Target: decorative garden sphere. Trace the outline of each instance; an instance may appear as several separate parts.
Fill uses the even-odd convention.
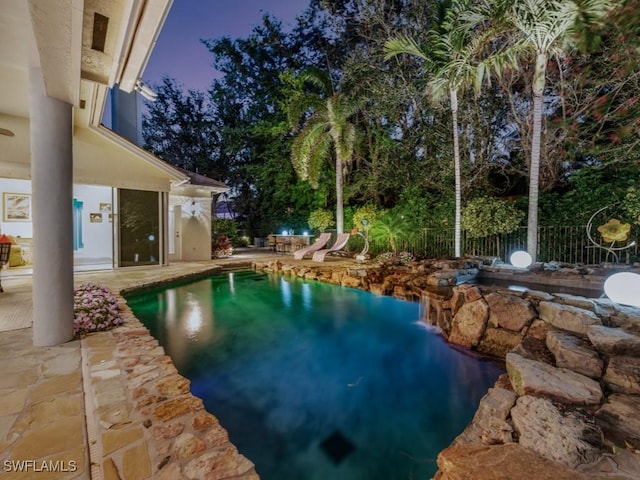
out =
[[[608,277],[604,284],[604,290],[607,297],[616,303],[632,306],[640,307],[640,275],[632,272],[619,272]]]
[[[531,255],[527,252],[523,251],[515,251],[510,257],[510,261],[513,266],[520,268],[526,268],[532,264],[532,259]]]

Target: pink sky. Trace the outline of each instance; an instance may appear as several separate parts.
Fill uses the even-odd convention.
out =
[[[259,25],[263,14],[267,12],[282,21],[285,30],[289,30],[294,24],[295,17],[303,12],[308,6],[309,0],[174,0],[163,28],[144,72],[143,79],[148,83],[159,83],[164,75],[175,78],[177,82],[187,88],[205,90],[209,87],[214,74],[211,64],[213,57],[199,40],[226,36],[234,38],[247,36],[255,25]]]

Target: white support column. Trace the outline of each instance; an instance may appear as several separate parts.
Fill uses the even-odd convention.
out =
[[[35,346],[50,346],[67,342],[73,338],[73,253],[72,194],[73,172],[72,147],[72,105],[46,96],[41,70],[35,68],[30,70],[29,87],[30,135],[31,159],[34,264],[33,283],[33,341]]]

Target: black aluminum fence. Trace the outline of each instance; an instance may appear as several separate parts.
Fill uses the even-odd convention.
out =
[[[603,248],[595,247],[587,238],[586,227],[574,226],[565,226],[559,227],[547,226],[538,228],[538,245],[537,260],[543,262],[555,261],[575,264],[594,265],[606,262],[631,263],[640,259],[640,249],[637,244],[630,248],[617,252],[617,258]],[[522,227],[512,233],[495,235],[481,238],[469,238],[463,229],[461,240],[462,255],[493,256],[507,262],[513,251],[526,250],[526,227]],[[427,228],[411,239],[402,239],[397,242],[397,251],[409,251],[419,258],[431,258],[454,255],[454,229]],[[390,250],[387,242],[371,242],[370,252],[375,255]],[[355,250],[359,246],[353,245]]]

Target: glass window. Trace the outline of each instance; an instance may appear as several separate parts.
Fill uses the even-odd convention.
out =
[[[160,219],[159,202],[159,193],[147,191],[120,189],[119,193],[120,259],[119,263],[120,267],[160,264],[159,248]]]

